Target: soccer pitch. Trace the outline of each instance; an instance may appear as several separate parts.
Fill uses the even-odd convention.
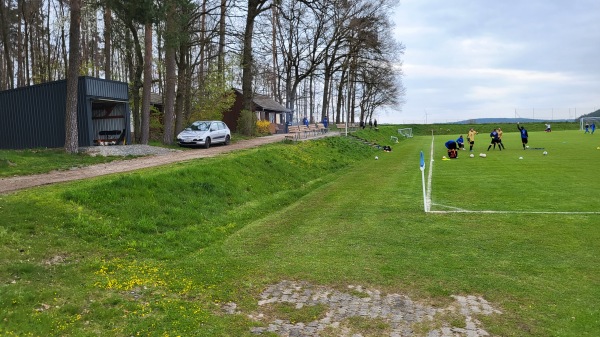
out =
[[[476,137],[473,153],[474,157],[469,156],[468,143],[465,151],[459,151],[458,159],[443,160],[442,157],[447,155],[444,143],[451,138],[443,136],[434,136],[430,144],[424,144],[423,151],[426,155],[426,165],[427,203],[430,212],[437,213],[455,212],[498,213],[531,213],[600,214],[599,200],[600,184],[598,173],[600,166],[600,138],[596,135],[584,134],[580,131],[562,131],[558,132],[531,132],[529,136],[529,149],[523,150],[519,133],[515,132],[505,133],[503,139],[506,149],[501,151],[498,148],[487,150],[490,139],[484,131]],[[485,158],[479,157],[480,152],[486,154]]]

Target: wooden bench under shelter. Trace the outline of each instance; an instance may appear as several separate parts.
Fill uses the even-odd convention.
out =
[[[288,126],[288,131],[286,135],[283,137],[287,140],[291,140],[293,141],[299,139],[301,131],[300,132],[299,126]]]
[[[320,133],[324,133],[328,132],[328,128],[325,127],[323,123],[319,123],[318,122],[317,127]]]
[[[300,131],[304,136],[304,138],[307,138],[310,132],[310,129],[305,125],[300,125],[298,126]]]
[[[357,131],[360,127],[361,126],[357,123],[349,123],[347,124],[343,123],[338,123],[340,124],[335,124],[337,128],[341,130],[345,130],[347,126],[349,132],[353,131]]]
[[[99,137],[93,141],[97,145],[118,145],[124,142],[125,136],[125,130],[104,130],[98,132]]]

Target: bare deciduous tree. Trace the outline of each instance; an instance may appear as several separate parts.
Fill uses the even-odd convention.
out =
[[[164,127],[163,142],[170,143],[176,131],[180,131],[192,116],[219,116],[206,111],[211,106],[222,108],[225,101],[215,105],[215,99],[225,88],[242,87],[244,108],[251,110],[254,92],[266,93],[295,111],[296,120],[308,115],[313,122],[327,117],[331,119],[367,120],[381,106],[401,101],[403,90],[398,69],[401,63],[395,56],[401,54],[401,48],[393,51],[388,16],[397,0],[256,0],[238,1],[216,0],[137,0],[98,0],[94,2],[81,2],[80,55],[83,59],[79,74],[129,82],[130,86],[131,107],[136,141],[144,143],[159,137],[150,134],[150,93],[156,90],[164,99]],[[69,9],[67,0],[0,0],[0,89],[18,87],[67,77],[67,67],[73,47],[67,40]],[[95,23],[102,16],[103,24]]]

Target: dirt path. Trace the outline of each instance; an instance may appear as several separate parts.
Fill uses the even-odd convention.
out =
[[[158,166],[200,158],[204,158],[213,157],[223,153],[260,146],[266,144],[283,141],[284,134],[269,136],[240,141],[227,146],[215,146],[208,149],[200,149],[188,151],[181,151],[164,154],[119,161],[108,163],[88,166],[65,171],[54,171],[44,174],[12,177],[0,179],[0,194],[4,194],[37,186],[84,179],[99,176],[117,173],[129,172],[139,169]],[[324,135],[310,137],[307,139],[312,139],[338,135],[338,132],[330,132]]]

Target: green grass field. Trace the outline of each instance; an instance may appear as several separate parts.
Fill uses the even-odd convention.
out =
[[[415,301],[440,309],[449,305],[453,295],[482,297],[502,314],[476,315],[482,329],[495,336],[597,336],[600,326],[600,218],[598,205],[600,153],[600,139],[576,131],[530,132],[530,147],[545,147],[547,157],[539,150],[522,150],[518,134],[504,130],[505,151],[489,151],[487,158],[468,158],[468,151],[462,151],[457,160],[442,161],[445,140],[456,137],[454,130],[435,134],[431,197],[435,211],[467,210],[472,212],[424,213],[419,151],[430,154],[432,135],[400,140],[388,154],[349,139],[336,138],[297,144],[277,144],[231,154],[132,173],[46,187],[0,196],[0,323],[0,336],[255,336],[250,328],[267,327],[273,319],[309,323],[328,309],[322,306],[298,308],[282,305],[258,305],[261,291],[286,279],[342,292],[357,285],[386,294],[403,294]],[[348,333],[376,336],[389,335],[390,321],[357,317],[342,322]],[[423,336],[440,326],[465,326],[465,322],[455,315],[442,315],[431,322],[411,325],[414,336]],[[359,132],[359,136],[385,144],[396,131],[392,126]],[[487,149],[489,131],[482,128],[476,141],[475,155]],[[329,327],[320,336],[342,336],[341,330]],[[236,302],[236,314],[224,314],[223,306]],[[263,319],[250,319],[259,313],[265,314]]]
[[[469,150],[459,152],[459,160],[441,160],[446,153],[444,143],[448,137],[436,136],[432,202],[439,204],[431,209],[444,209],[444,206],[476,211],[487,210],[516,212],[520,211],[539,212],[600,212],[598,201],[598,177],[593,172],[598,169],[600,153],[596,148],[600,143],[588,135],[583,135],[578,131],[547,132],[530,132],[529,149],[523,151],[519,133],[505,133],[503,140],[507,150],[492,149],[487,150],[490,138],[482,133],[477,136],[474,151],[475,158],[469,158]],[[479,153],[485,153],[488,157],[480,158]],[[481,197],[481,190],[490,192]],[[428,148],[425,153],[429,156]]]

